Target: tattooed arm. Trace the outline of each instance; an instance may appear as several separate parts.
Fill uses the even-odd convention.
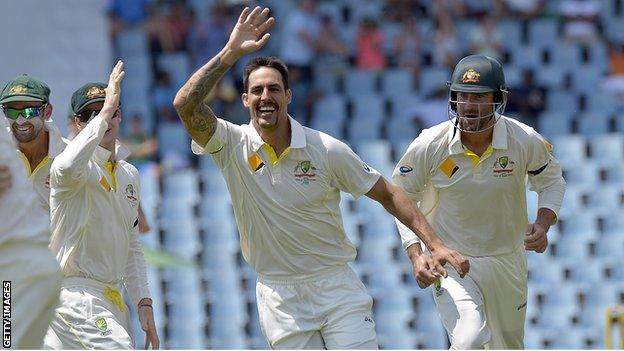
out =
[[[264,46],[270,37],[270,33],[264,33],[274,24],[274,17],[269,17],[269,9],[257,7],[252,11],[247,7],[242,11],[226,45],[218,54],[196,72],[192,76],[178,92],[173,103],[175,108],[190,136],[198,144],[204,147],[214,133],[217,122],[216,116],[206,103],[206,98],[229,68],[241,57],[249,53],[257,51]]]

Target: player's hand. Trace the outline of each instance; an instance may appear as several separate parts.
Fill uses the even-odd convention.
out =
[[[141,204],[139,204],[138,213],[138,229],[140,234],[144,234],[150,231],[151,227],[143,210]]]
[[[152,306],[138,306],[138,312],[140,324],[142,329],[146,334],[145,344],[144,349],[148,349],[151,344],[152,349],[159,349],[159,340],[156,329],[154,319]]]
[[[247,7],[242,11],[226,45],[236,57],[241,57],[249,53],[254,52],[262,48],[269,40],[270,34],[265,32],[274,24],[275,20],[273,17],[269,17],[270,8],[262,8],[258,6],[251,10]]]
[[[528,225],[526,230],[525,235],[524,245],[526,250],[533,251],[540,253],[543,253],[546,249],[548,245],[548,241],[547,234],[548,229],[537,223],[533,223]]]
[[[441,274],[435,271],[433,259],[425,253],[421,253],[418,257],[412,260],[413,270],[414,276],[419,287],[423,289],[427,287],[436,281],[441,275]]]
[[[121,91],[121,82],[125,74],[124,69],[124,63],[119,59],[110,74],[107,88],[106,89],[106,95],[101,114],[108,122],[112,118],[119,106]]]
[[[470,266],[469,261],[462,255],[458,252],[450,249],[445,246],[435,248],[434,251],[430,249],[432,253],[432,258],[434,266],[436,272],[440,273],[443,277],[447,277],[447,272],[444,268],[445,263],[449,263],[455,269],[462,279],[468,273]]]
[[[0,195],[1,195],[12,186],[12,175],[9,167],[5,165],[0,165]]]

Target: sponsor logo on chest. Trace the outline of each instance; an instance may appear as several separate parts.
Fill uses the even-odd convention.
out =
[[[493,176],[499,178],[507,177],[513,175],[514,172],[515,162],[507,156],[502,156],[494,161],[493,170]]]
[[[130,204],[134,207],[137,205],[138,201],[137,195],[135,191],[134,187],[132,184],[128,184],[125,188],[124,192],[126,197],[126,198]]]
[[[302,184],[308,184],[311,182],[316,181],[317,176],[316,172],[317,168],[312,165],[311,161],[306,160],[304,161],[300,161],[295,168],[293,172],[294,177],[296,181]]]

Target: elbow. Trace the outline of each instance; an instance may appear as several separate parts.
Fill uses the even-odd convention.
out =
[[[184,107],[186,104],[186,99],[185,99],[181,96],[180,92],[178,92],[175,97],[173,101],[173,106],[178,113],[181,113],[181,111]]]

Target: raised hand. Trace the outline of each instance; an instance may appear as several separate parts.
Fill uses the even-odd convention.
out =
[[[270,9],[266,8],[263,9],[258,6],[251,10],[247,7],[242,11],[226,45],[236,57],[241,57],[249,53],[254,52],[262,48],[268,41],[270,37],[270,33],[264,33],[274,24],[275,19],[269,16]]]
[[[119,60],[114,67],[109,77],[108,85],[106,89],[106,95],[102,111],[106,111],[103,117],[109,121],[112,117],[119,106],[121,91],[121,82],[125,74],[123,62]]]

